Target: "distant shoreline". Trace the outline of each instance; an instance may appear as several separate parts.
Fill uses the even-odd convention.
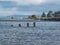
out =
[[[60,21],[60,17],[54,17],[50,18],[42,18],[39,20],[50,21]]]
[[[0,21],[26,21],[24,22],[28,21],[26,22],[31,21],[31,22],[34,21],[38,21],[36,22],[43,21],[60,21],[60,18],[48,18],[44,19],[42,18],[40,19],[0,19]]]
[[[40,18],[35,19],[25,18],[26,19],[22,18],[23,19],[19,18],[0,18],[0,21],[60,21],[60,17],[42,17]]]

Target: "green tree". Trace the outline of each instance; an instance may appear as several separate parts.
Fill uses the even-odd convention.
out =
[[[46,16],[45,12],[43,12],[41,17],[46,17]]]
[[[53,11],[49,11],[47,15],[47,17],[53,17],[52,12]]]
[[[32,15],[32,18],[37,18],[37,16],[36,15]]]
[[[33,19],[36,19],[38,17],[36,15],[32,15],[27,18]]]

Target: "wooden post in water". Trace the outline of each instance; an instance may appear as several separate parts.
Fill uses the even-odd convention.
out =
[[[21,27],[21,24],[19,24],[19,27]]]
[[[13,25],[10,26],[13,27]]]
[[[34,21],[33,23],[33,27],[36,27],[36,23]]]
[[[27,27],[29,27],[29,23],[27,23]]]

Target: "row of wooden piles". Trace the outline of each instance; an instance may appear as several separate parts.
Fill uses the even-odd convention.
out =
[[[33,22],[33,27],[36,27],[36,22]],[[28,28],[30,26],[28,22],[27,25]],[[21,24],[18,24],[19,27],[21,27]],[[10,26],[13,27],[13,25]]]

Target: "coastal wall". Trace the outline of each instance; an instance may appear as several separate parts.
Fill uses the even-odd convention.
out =
[[[60,17],[49,17],[47,18],[40,18],[40,20],[44,20],[47,21],[45,20],[50,21],[60,21]]]

